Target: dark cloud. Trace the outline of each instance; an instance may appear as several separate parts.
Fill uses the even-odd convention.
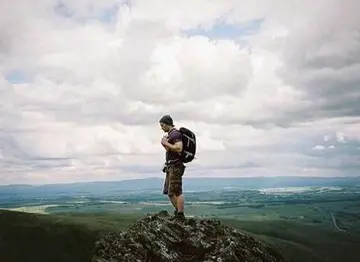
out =
[[[302,121],[308,119],[312,120],[326,118],[356,116],[360,116],[360,65],[360,18],[355,10],[359,10],[360,6],[358,1],[346,1],[340,9],[336,4],[323,10],[319,10],[319,17],[314,17],[304,22],[300,30],[294,30],[289,36],[282,57],[284,64],[283,68],[279,71],[279,75],[283,78],[285,82],[303,93],[302,101],[305,106],[299,108],[294,112],[289,112],[292,117],[289,121]],[[307,25],[312,26],[311,30]]]

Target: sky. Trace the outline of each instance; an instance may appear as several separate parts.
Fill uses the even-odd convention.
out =
[[[160,143],[163,133],[158,122],[162,115],[170,113],[177,128],[185,126],[197,134],[197,158],[187,165],[185,177],[309,176],[360,176],[360,38],[360,1],[354,0],[279,0],[275,1],[247,0],[198,1],[182,0],[102,0],[6,0],[0,2],[0,184],[39,184],[115,180],[165,176],[161,171],[165,152]]]

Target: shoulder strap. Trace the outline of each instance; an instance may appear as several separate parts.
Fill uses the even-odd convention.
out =
[[[171,130],[170,131],[168,134],[168,136],[173,132],[178,130],[174,128]]]

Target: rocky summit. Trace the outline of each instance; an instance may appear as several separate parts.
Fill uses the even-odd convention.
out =
[[[130,226],[126,232],[112,233],[103,234],[96,243],[93,262],[113,262],[117,261],[132,262],[185,262],[189,261],[200,262],[234,262],[238,261],[247,262],[275,262],[286,261],[283,257],[273,249],[256,240],[252,237],[235,229],[224,226],[217,220],[188,218],[184,221],[173,219],[166,210],[159,213],[146,216]]]

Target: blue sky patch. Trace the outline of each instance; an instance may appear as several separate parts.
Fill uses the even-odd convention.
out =
[[[210,29],[198,28],[187,30],[184,32],[189,36],[201,35],[212,39],[221,38],[237,38],[246,35],[252,34],[260,29],[264,19],[258,19],[254,20],[239,24],[230,24],[232,25],[220,23],[216,24]]]
[[[55,13],[60,16],[67,18],[69,18],[83,22],[87,20],[97,20],[106,23],[111,23],[115,21],[116,19],[117,12],[119,8],[119,6],[118,5],[114,5],[110,7],[106,8],[100,10],[95,12],[94,14],[86,16],[80,16],[82,17],[76,16],[76,15],[73,10],[72,10],[65,4],[60,0],[54,8]]]
[[[110,23],[116,20],[116,17],[118,9],[117,5],[107,9],[102,10],[98,18],[99,20],[106,23]]]
[[[9,82],[14,84],[23,83],[27,81],[25,74],[21,71],[17,70],[12,70],[14,71],[11,71],[5,75],[5,79]]]

